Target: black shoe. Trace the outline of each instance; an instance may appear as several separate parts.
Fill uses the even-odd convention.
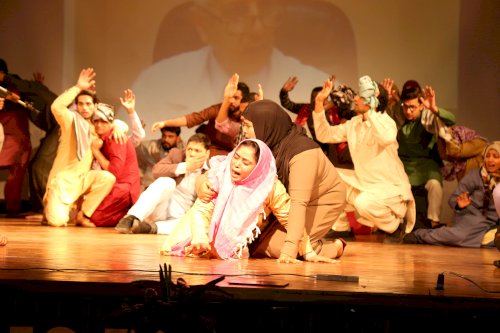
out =
[[[404,233],[401,233],[397,231],[392,234],[387,234],[383,240],[383,243],[388,244],[402,244],[405,242],[403,242],[405,235]]]
[[[141,222],[140,221],[136,216],[126,214],[123,218],[120,219],[120,220],[116,226],[115,225],[115,230],[121,233],[131,233],[131,229],[134,222],[135,221]]]
[[[131,230],[133,234],[156,234],[157,230],[156,223],[152,224],[146,222],[142,222],[137,219],[133,221],[133,222]]]
[[[403,221],[395,231],[391,234],[387,234],[385,238],[383,239],[383,243],[388,244],[403,244],[403,240],[406,234],[405,232],[406,226],[406,220],[403,220]]]
[[[406,244],[419,244],[418,240],[414,233],[412,232],[408,234],[406,234],[403,238],[403,243]]]
[[[346,241],[355,241],[355,235],[353,231],[352,230],[346,231],[335,231],[332,229],[328,231],[328,233],[323,237],[328,240],[333,240],[341,238]]]

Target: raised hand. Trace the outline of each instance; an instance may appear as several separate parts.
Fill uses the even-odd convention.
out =
[[[437,114],[439,110],[436,103],[435,92],[432,88],[431,86],[426,86],[424,90],[424,98],[419,98],[426,108],[433,112]]]
[[[393,80],[389,78],[385,78],[382,83],[382,85],[387,92],[389,96],[389,101],[391,106],[392,105],[400,102],[400,98],[396,90],[397,89],[393,89],[394,85],[394,81]]]
[[[91,91],[89,92],[95,93],[95,89],[96,85],[95,78],[96,74],[93,68],[86,68],[81,71],[76,85],[79,89],[84,90]]]
[[[319,92],[318,93],[315,100],[316,105],[320,105],[323,106],[324,101],[328,98],[333,88],[333,82],[330,80],[326,80],[321,91]]]
[[[385,78],[382,83],[382,85],[389,95],[392,95],[393,91],[392,90],[393,84],[394,86],[394,82],[393,80],[389,78]]]
[[[44,79],[45,79],[42,73],[38,72],[34,72],[33,75],[33,77],[34,81],[38,82],[42,84],[44,83]]]
[[[224,91],[224,98],[232,98],[235,94],[237,90],[237,86],[239,81],[239,75],[235,73],[235,74],[232,75],[227,84]]]
[[[126,89],[124,92],[124,98],[120,97],[120,101],[123,107],[126,109],[127,113],[131,114],[132,113],[135,111],[135,96],[132,90],[130,89]]]
[[[294,89],[294,88],[298,82],[298,78],[295,76],[291,77],[290,76],[284,84],[282,88],[284,90],[287,92],[288,92]]]
[[[159,130],[165,126],[163,121],[159,121],[161,122],[157,122],[153,123],[152,127],[152,131],[153,133],[157,131],[158,130]]]
[[[259,82],[258,87],[258,95],[256,99],[257,100],[263,100],[264,96],[263,89],[262,90],[262,86]]]

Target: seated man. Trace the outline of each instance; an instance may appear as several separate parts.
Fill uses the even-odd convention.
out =
[[[53,226],[66,226],[70,220],[70,210],[76,206],[78,201],[82,198],[78,216],[91,216],[111,190],[115,181],[114,175],[104,170],[91,170],[93,156],[90,145],[96,134],[91,120],[93,116],[97,100],[93,91],[95,87],[95,79],[96,74],[92,68],[88,68],[81,71],[76,85],[67,90],[55,99],[51,107],[52,112],[60,128],[60,138],[57,153],[47,181],[47,187],[44,199],[44,210],[45,220],[41,223]],[[68,107],[75,100],[77,112],[71,111]],[[76,225],[83,225],[87,220],[77,220]]]
[[[161,129],[161,138],[142,142],[136,147],[136,152],[141,174],[141,191],[143,191],[155,180],[152,174],[152,170],[153,166],[168,154],[171,149],[175,147],[181,150],[184,150],[184,143],[180,137],[181,129],[180,127],[171,127],[167,126],[162,128]]]
[[[99,103],[93,117],[93,123],[99,138],[94,139],[91,146],[94,157],[102,169],[110,172],[115,176],[116,180],[111,191],[104,199],[90,218],[84,217],[82,212],[79,213],[78,220],[85,221],[85,226],[114,227],[118,222],[126,213],[131,206],[136,202],[140,194],[140,175],[133,140],[128,140],[124,143],[118,143],[111,139],[113,130],[114,112],[113,107],[107,104]],[[126,98],[121,100],[123,105],[129,114],[135,113],[135,96],[128,90],[129,94],[124,97]],[[135,117],[137,123],[132,125],[133,129],[142,128],[138,117]]]
[[[347,201],[346,212],[355,210],[358,215],[356,220],[361,224],[370,227],[375,227],[387,233],[384,243],[401,243],[405,234],[412,230],[415,222],[415,207],[410,185],[402,163],[397,154],[397,129],[394,120],[383,111],[378,109],[379,103],[377,97],[380,91],[376,82],[371,80],[370,76],[363,76],[359,81],[359,95],[354,98],[356,116],[342,124],[330,126],[326,120],[323,102],[329,95],[334,83],[328,80],[316,98],[316,105],[313,117],[317,137],[319,141],[331,143],[348,142],[354,166],[354,174],[339,172],[342,179],[347,186]],[[338,220],[335,224],[343,222]]]
[[[208,168],[206,163],[209,157],[210,138],[201,133],[197,133],[190,137],[187,144],[185,153],[177,148],[172,148],[168,155],[153,167],[153,175],[158,178],[142,193],[136,203],[130,208],[128,212],[119,222],[115,229],[122,233],[137,233],[168,234],[194,203],[196,196],[195,185],[197,177]]]
[[[406,120],[398,132],[398,141],[399,145],[398,154],[403,164],[413,190],[417,192],[420,187],[424,187],[427,192],[427,218],[430,222],[430,226],[437,228],[440,224],[440,216],[443,197],[443,179],[441,171],[442,162],[439,156],[437,145],[438,136],[447,141],[451,141],[451,134],[446,131],[446,126],[452,126],[455,122],[455,117],[452,113],[437,106],[434,90],[428,86],[423,90],[416,81],[410,80],[403,85],[401,96],[401,104]]]

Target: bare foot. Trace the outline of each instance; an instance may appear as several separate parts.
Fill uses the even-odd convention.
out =
[[[337,255],[336,258],[338,258],[342,256],[344,252],[344,250],[347,244],[345,240],[341,238],[339,238],[335,240],[335,244],[337,245],[338,249]]]
[[[85,216],[83,212],[83,211],[80,210],[77,215],[76,220],[75,222],[76,226],[89,227],[96,227],[94,223],[90,221],[90,219],[86,217]]]
[[[0,235],[0,246],[5,246],[8,242],[8,240],[6,236],[4,235]]]

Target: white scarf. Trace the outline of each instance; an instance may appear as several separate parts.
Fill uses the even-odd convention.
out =
[[[86,120],[77,112],[73,112],[73,120],[75,131],[76,136],[77,152],[77,156],[78,160],[82,160],[85,155],[86,151],[90,148],[91,135],[90,130],[90,125],[87,120]]]

